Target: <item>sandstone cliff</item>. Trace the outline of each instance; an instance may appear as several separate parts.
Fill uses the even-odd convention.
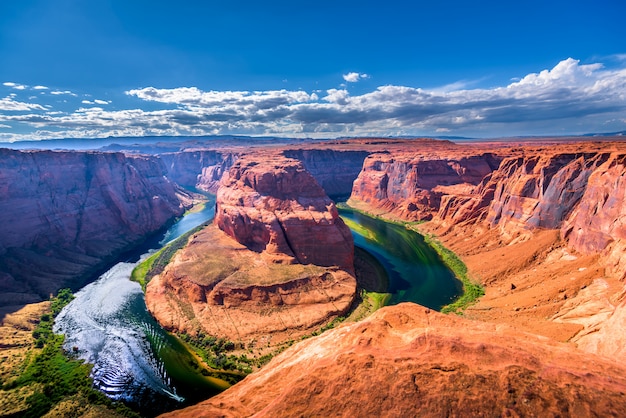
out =
[[[324,190],[330,196],[346,197],[351,194],[353,183],[361,171],[365,159],[370,152],[363,150],[344,150],[322,149],[301,149],[299,150],[286,150],[282,153],[289,158],[297,159],[301,161],[306,169],[317,181]]]
[[[573,339],[584,349],[611,357],[619,357],[623,352],[624,332],[615,326],[621,316],[621,294],[626,274],[626,230],[621,220],[625,215],[625,197],[626,151],[623,143],[578,143],[544,146],[494,147],[491,154],[482,146],[477,146],[472,159],[469,145],[464,151],[464,161],[474,161],[487,155],[501,155],[492,159],[500,164],[489,164],[472,179],[463,178],[452,168],[461,166],[458,147],[449,149],[447,159],[436,153],[418,156],[403,152],[371,154],[366,160],[363,171],[357,180],[349,203],[375,213],[389,212],[393,216],[408,220],[420,220],[432,218],[432,222],[419,226],[426,233],[435,233],[464,258],[475,278],[487,286],[487,295],[466,314],[477,319],[509,323],[562,340]],[[598,278],[608,283],[606,291],[587,295],[583,290]]]
[[[349,204],[359,207],[364,205],[377,211],[391,213],[404,219],[413,221],[428,220],[439,210],[442,197],[447,194],[447,189],[469,191],[498,166],[500,158],[490,153],[479,155],[454,157],[454,150],[449,158],[408,153],[397,154],[389,153],[379,153],[370,155],[365,161],[361,172],[355,181],[350,198]]]
[[[217,194],[215,224],[227,234],[253,251],[263,252],[281,257],[286,255],[298,263],[325,266],[336,266],[353,273],[353,242],[351,232],[341,219],[334,204],[315,180],[304,168],[301,162],[283,157],[268,154],[260,156],[242,156],[231,168],[227,176],[223,177],[221,186]]]
[[[175,216],[181,215],[184,209],[178,194],[178,188],[165,177],[166,169],[157,158],[142,156],[128,156],[118,153],[80,152],[54,152],[50,151],[24,152],[0,149],[0,222],[2,229],[0,236],[0,279],[3,291],[0,297],[0,304],[7,305],[43,300],[63,286],[79,286],[92,273],[123,251],[129,249],[160,229]]]
[[[184,187],[194,187],[208,192],[215,193],[219,187],[219,183],[224,172],[226,172],[237,158],[237,154],[229,151],[207,150],[191,150],[174,153],[165,153],[160,155],[166,166],[169,178]]]
[[[623,416],[626,412],[626,370],[623,365],[578,351],[571,345],[559,344],[537,336],[518,332],[510,328],[443,315],[413,304],[384,307],[363,322],[343,326],[291,347],[260,371],[219,395],[197,405],[164,415],[168,417],[209,417],[214,416],[235,417],[338,416],[362,417],[449,416],[554,416],[568,417]]]

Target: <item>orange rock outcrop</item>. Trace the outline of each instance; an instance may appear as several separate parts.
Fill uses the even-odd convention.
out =
[[[336,266],[353,273],[354,255],[352,235],[349,229],[340,218],[334,203],[326,194],[309,172],[305,170],[301,162],[277,155],[241,156],[222,179],[222,184],[217,194],[215,223],[224,232],[253,251],[262,252],[282,258],[286,256],[293,258],[294,262],[324,266]]]
[[[622,416],[626,414],[626,370],[622,364],[578,351],[572,345],[557,343],[535,335],[522,333],[507,327],[444,315],[414,304],[402,304],[383,308],[362,322],[342,326],[290,348],[261,370],[219,395],[195,406],[163,415],[167,417],[276,417],[299,416],[401,417],[412,416],[428,417],[443,416],[556,416],[569,417]]]

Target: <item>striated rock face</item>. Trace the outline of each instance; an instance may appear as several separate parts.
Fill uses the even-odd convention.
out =
[[[626,415],[626,370],[622,364],[580,352],[569,345],[551,342],[547,339],[519,332],[507,327],[467,320],[454,316],[445,316],[412,303],[383,308],[364,321],[340,327],[295,345],[274,359],[267,366],[221,394],[202,403],[164,416],[199,417],[222,416],[226,417],[347,416],[353,417],[396,416],[560,416],[566,417],[621,416]]]
[[[310,149],[306,150],[287,150],[283,152],[286,157],[296,159],[301,161],[306,169],[317,181],[328,195],[333,196],[349,196],[352,191],[353,183],[361,171],[365,159],[370,153],[366,151],[332,150],[330,149],[321,150]]]
[[[579,204],[561,228],[561,234],[575,250],[585,254],[606,251],[609,255],[607,266],[610,273],[623,277],[626,273],[626,222],[626,158],[626,154],[615,153],[605,158],[603,162],[589,177],[584,193]]]
[[[14,304],[45,299],[62,286],[76,286],[89,274],[119,253],[132,247],[160,229],[175,216],[181,215],[184,209],[178,194],[178,188],[165,177],[166,169],[158,158],[142,156],[126,156],[120,153],[76,152],[56,152],[48,151],[24,152],[0,149],[0,222],[2,229],[0,236],[0,282],[3,290],[0,304]]]
[[[224,232],[253,251],[263,252],[281,257],[286,256],[301,264],[313,264],[323,266],[336,266],[353,273],[353,242],[351,232],[341,219],[334,204],[315,180],[304,168],[301,162],[283,157],[269,154],[261,156],[243,156],[233,164],[227,176],[223,177],[222,184],[217,193],[215,224]]]
[[[324,324],[347,312],[353,302],[356,291],[356,280],[352,275],[335,267],[329,268],[310,265],[276,263],[272,260],[246,248],[212,225],[194,235],[185,248],[179,251],[163,273],[153,278],[147,286],[146,301],[149,310],[162,326],[170,330],[194,335],[200,332],[243,344],[263,350],[316,331]]]
[[[493,227],[500,226],[503,230],[520,228],[525,229],[543,228],[556,229],[579,202],[586,188],[588,178],[594,170],[608,158],[608,154],[604,153],[599,154],[591,153],[589,154],[568,154],[542,155],[505,159],[499,168],[484,186],[486,190],[493,189],[493,198],[485,221]]]
[[[363,203],[373,208],[388,212],[407,220],[415,221],[432,219],[439,209],[442,197],[446,194],[444,188],[452,186],[464,186],[465,190],[476,185],[499,165],[500,159],[490,153],[474,156],[444,158],[402,154],[376,153],[366,158],[361,172],[355,181],[349,203],[358,207]]]

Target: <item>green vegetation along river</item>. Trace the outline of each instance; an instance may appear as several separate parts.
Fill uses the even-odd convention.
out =
[[[446,266],[436,252],[426,243],[421,235],[406,228],[402,225],[388,222],[369,216],[342,206],[339,210],[340,215],[352,231],[356,246],[365,250],[371,254],[384,266],[389,278],[389,285],[388,292],[392,295],[386,304],[391,305],[403,302],[414,302],[439,311],[444,306],[451,303],[463,293],[463,285]]]
[[[94,366],[91,373],[95,386],[112,398],[124,401],[149,416],[212,396],[228,386],[227,381],[208,375],[192,354],[175,338],[163,330],[147,312],[142,291],[138,283],[130,281],[131,273],[139,261],[118,263],[96,281],[83,288],[57,318],[54,331],[66,334],[65,348]],[[371,254],[362,257],[375,257],[387,272],[391,298],[388,305],[410,300],[437,310],[449,303],[461,293],[462,286],[420,235],[399,225],[389,223],[342,208],[341,215],[353,232],[356,245]],[[201,211],[188,214],[170,229],[157,247],[161,246],[200,224],[210,221],[214,215],[212,201]]]

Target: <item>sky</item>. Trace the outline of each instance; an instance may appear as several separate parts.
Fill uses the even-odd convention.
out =
[[[527,135],[562,135],[626,131],[626,4],[623,0],[567,1],[528,0],[523,2],[493,1],[336,1],[138,0],[0,0],[0,142],[57,138],[89,138],[115,136],[212,135],[226,134],[324,138],[348,136],[462,136],[482,138]]]

